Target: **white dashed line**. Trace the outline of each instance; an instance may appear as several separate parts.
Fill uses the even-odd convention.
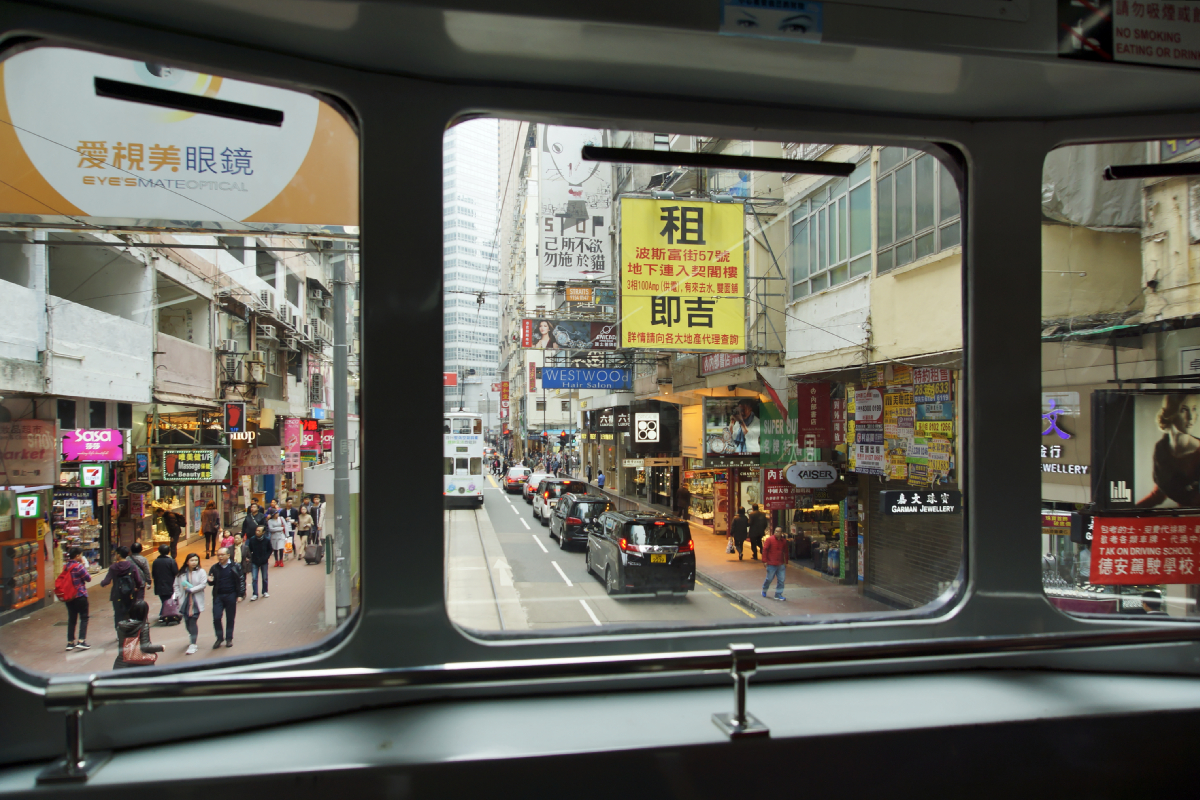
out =
[[[556,570],[564,580],[568,586],[573,586],[573,584],[569,578],[565,574],[559,565],[554,561],[552,561],[552,564]]]
[[[532,534],[533,538],[538,545],[543,551],[544,553],[548,553],[548,551],[544,544],[541,542],[537,534]]]
[[[593,622],[597,626],[602,626],[601,622],[593,611],[584,599],[580,598],[579,601]]]
[[[511,510],[513,510],[515,514],[519,515],[519,511],[516,506],[510,506]]]
[[[528,529],[531,529],[529,525],[523,518],[519,518],[521,523]]]

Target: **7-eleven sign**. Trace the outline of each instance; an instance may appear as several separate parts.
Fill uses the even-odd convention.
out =
[[[40,516],[40,495],[29,495],[27,496],[17,496],[18,518],[35,518]]]
[[[80,486],[88,488],[103,488],[105,482],[104,480],[105,466],[96,464],[83,464],[80,470]]]

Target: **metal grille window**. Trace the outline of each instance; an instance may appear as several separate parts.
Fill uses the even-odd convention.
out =
[[[959,244],[961,240],[961,226],[958,188],[953,178],[935,158],[921,151],[908,148],[887,147],[880,150],[877,190],[877,227],[878,243],[877,272],[882,273]]]
[[[792,235],[791,239],[792,299],[797,299],[839,284],[870,271],[870,163],[864,161],[849,177],[837,180],[805,198],[791,212]]]

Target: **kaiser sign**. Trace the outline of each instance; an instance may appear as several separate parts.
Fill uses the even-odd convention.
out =
[[[838,478],[838,472],[834,467],[828,464],[819,462],[799,462],[792,465],[787,469],[786,476],[787,481],[800,488],[824,488],[835,482]]]

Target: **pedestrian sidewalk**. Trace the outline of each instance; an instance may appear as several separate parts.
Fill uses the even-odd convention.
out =
[[[212,649],[214,637],[211,590],[205,590],[205,609],[199,617],[198,653],[184,655],[190,638],[183,624],[164,626],[156,622],[161,603],[152,593],[145,599],[150,606],[151,642],[166,646],[158,658],[158,666],[221,660],[250,654],[285,650],[314,643],[332,632],[332,626],[325,626],[325,564],[307,565],[301,560],[287,560],[285,568],[270,568],[270,597],[251,602],[251,576],[247,575],[247,597],[237,607],[233,648]],[[92,649],[66,652],[67,613],[65,603],[56,602],[0,627],[0,653],[17,665],[30,670],[52,674],[100,672],[111,669],[117,648],[109,588],[98,586],[105,573],[101,571],[88,585],[90,619],[87,639]],[[217,560],[203,558],[204,539],[178,550],[180,562],[186,553],[198,552],[206,572]],[[153,561],[157,554],[151,554],[148,560]]]

